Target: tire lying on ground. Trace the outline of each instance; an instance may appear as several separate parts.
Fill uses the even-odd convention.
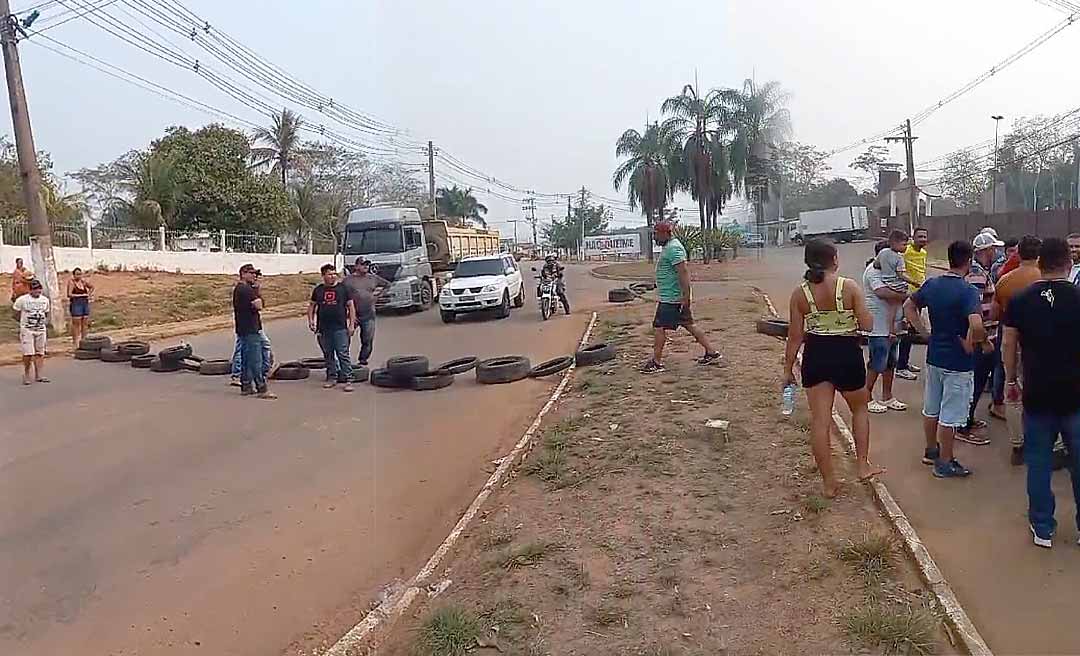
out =
[[[130,362],[132,367],[135,368],[148,369],[156,359],[156,355],[152,354],[144,354],[140,355],[132,356]]]
[[[391,375],[387,369],[383,368],[378,368],[370,371],[369,383],[374,386],[386,388],[402,389],[410,386],[411,380],[402,380]]]
[[[634,298],[634,294],[630,289],[624,288],[617,288],[609,290],[608,294],[608,302],[620,303],[632,301]]]
[[[352,367],[351,381],[354,383],[364,383],[368,382],[370,375],[370,369],[365,366],[361,366],[357,365]]]
[[[454,382],[455,378],[454,374],[444,370],[437,370],[426,372],[413,377],[411,384],[412,390],[423,391],[436,390],[450,386]]]
[[[655,287],[655,285],[651,283],[638,282],[629,284],[628,289],[632,292],[637,295],[642,295],[649,291]]]
[[[104,349],[109,349],[113,346],[111,340],[108,336],[91,334],[82,338],[78,346],[79,350],[94,351],[100,351]]]
[[[616,351],[614,346],[606,343],[596,343],[588,346],[576,352],[575,357],[576,366],[587,366],[609,361],[614,359],[616,355]]]
[[[126,353],[130,356],[136,356],[148,354],[150,350],[150,346],[148,342],[137,340],[127,340],[117,343],[114,348],[117,351]]]
[[[179,345],[166,348],[159,352],[158,357],[162,362],[170,362],[175,363],[178,367],[181,360],[192,357],[192,347],[187,344],[181,344]]]
[[[324,357],[316,357],[314,358],[303,358],[298,361],[302,366],[308,369],[326,369],[326,362]]]
[[[131,354],[124,351],[116,350],[102,350],[100,353],[100,358],[102,362],[119,363],[129,362],[133,358]]]
[[[531,378],[539,378],[555,374],[568,369],[574,362],[574,356],[562,356],[541,363],[534,367],[527,375]]]
[[[186,371],[197,372],[201,369],[202,358],[196,359],[192,357],[190,358],[185,358],[179,361],[180,368]]]
[[[451,373],[455,375],[465,373],[475,368],[479,362],[479,358],[475,356],[468,356],[466,357],[458,358],[444,363],[437,367],[436,371],[443,371]]]
[[[497,384],[513,382],[527,378],[532,368],[529,359],[523,356],[504,356],[481,361],[476,367],[476,381],[482,384]]]
[[[303,361],[283,362],[277,369],[272,377],[273,380],[301,380],[309,378],[310,374],[310,369],[303,364]]]
[[[81,349],[81,348],[74,351],[74,358],[77,360],[93,360],[100,359],[101,354],[101,350],[95,350]]]
[[[789,322],[781,319],[759,319],[756,323],[756,331],[761,334],[777,337],[787,337],[789,328]]]
[[[154,372],[175,372],[180,371],[181,368],[179,360],[161,360],[159,356],[150,363],[149,369]]]
[[[408,355],[404,356],[396,356],[388,359],[385,368],[392,376],[407,383],[411,382],[412,378],[429,371],[430,364],[427,357],[418,355]]]
[[[232,365],[231,360],[221,359],[204,360],[199,364],[198,373],[201,375],[225,375],[231,373]]]

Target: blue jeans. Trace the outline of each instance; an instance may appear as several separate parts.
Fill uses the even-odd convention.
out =
[[[349,332],[344,328],[326,331],[318,333],[318,341],[326,363],[326,377],[327,381],[335,380],[340,383],[346,383],[351,382],[352,369],[349,351]]]
[[[360,319],[358,322],[358,330],[361,344],[358,359],[359,366],[367,366],[372,353],[376,327],[374,315],[368,319]]]
[[[898,370],[905,370],[909,368],[910,356],[913,344],[911,340],[905,334],[900,336],[897,364],[895,368]]]
[[[1027,489],[1029,500],[1029,520],[1039,537],[1049,538],[1053,535],[1057,524],[1055,517],[1055,499],[1051,486],[1053,448],[1059,434],[1063,437],[1067,452],[1074,499],[1077,509],[1077,524],[1080,529],[1080,411],[1067,415],[1030,412],[1025,410],[1023,417],[1024,435],[1023,455],[1027,469]]]
[[[868,338],[869,356],[868,368],[873,371],[879,374],[883,374],[896,368],[899,348],[898,342],[887,336],[872,336]]]
[[[246,391],[250,391],[254,385],[255,391],[262,392],[267,390],[266,373],[266,366],[263,359],[264,339],[260,333],[253,333],[239,337],[241,344],[241,388]]]
[[[263,364],[264,376],[268,376],[269,372],[274,360],[271,348],[271,343],[264,331],[260,331],[259,334],[263,341],[262,351],[263,355]],[[232,361],[231,374],[233,378],[240,378],[241,374],[241,357],[242,345],[241,338],[237,335]]]

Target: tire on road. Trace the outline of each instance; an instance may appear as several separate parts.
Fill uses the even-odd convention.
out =
[[[593,365],[612,360],[616,357],[616,350],[613,345],[605,343],[598,343],[587,346],[576,352],[575,357],[576,366],[586,366]]]
[[[308,369],[313,369],[317,370],[326,368],[326,362],[324,357],[316,357],[314,358],[303,358],[298,361],[302,366]]]
[[[453,312],[449,312],[444,310],[440,310],[440,316],[442,321],[447,324],[455,322],[456,314]]]
[[[100,353],[100,358],[102,362],[119,363],[125,363],[130,361],[132,356],[131,354],[124,351],[109,349],[111,350],[102,350]]]
[[[480,359],[476,356],[468,356],[459,358],[441,364],[436,370],[448,372],[455,375],[465,373],[476,368]]]
[[[476,379],[479,384],[497,384],[508,383],[524,379],[528,376],[532,368],[529,359],[523,356],[504,356],[481,361],[476,368]]]
[[[80,348],[74,351],[74,359],[79,360],[96,360],[100,359],[101,352],[98,350],[88,350]]]
[[[374,386],[386,388],[399,389],[410,387],[411,380],[401,380],[391,375],[387,369],[383,368],[378,368],[370,371],[369,383]]]
[[[365,366],[357,366],[352,367],[351,382],[356,383],[364,383],[368,382],[370,375],[370,369]]]
[[[115,350],[126,353],[130,356],[136,356],[148,354],[150,350],[150,344],[147,342],[139,340],[126,340],[118,343],[114,346]]]
[[[185,358],[179,361],[180,368],[186,371],[197,372],[200,370],[202,361],[201,359],[197,360],[193,358]]]
[[[759,319],[756,323],[756,331],[761,334],[777,337],[787,337],[789,328],[789,322],[781,319]]]
[[[190,358],[193,354],[191,345],[185,344],[180,344],[180,345],[169,347],[159,352],[158,357],[162,362],[172,362],[179,366],[180,361],[187,358]]]
[[[198,374],[207,376],[216,375],[223,375],[230,374],[232,369],[232,361],[224,359],[210,359],[201,361],[198,370]]]
[[[496,310],[495,315],[497,319],[504,319],[510,317],[511,313],[511,301],[509,295],[509,291],[508,289],[504,291],[502,302]]]
[[[615,288],[608,291],[608,302],[621,303],[632,301],[634,298],[634,294],[630,289],[624,288]]]
[[[157,359],[155,354],[144,354],[131,357],[130,363],[133,368],[146,369],[150,368],[151,364]]]
[[[558,373],[568,369],[574,362],[574,356],[561,356],[541,363],[531,369],[528,375],[531,378],[537,378],[544,377]]]
[[[79,350],[90,351],[99,351],[112,348],[112,344],[111,340],[108,336],[91,334],[81,339],[78,348]]]
[[[160,357],[156,357],[150,364],[149,368],[152,372],[167,373],[180,371],[181,367],[179,360],[161,360]]]
[[[310,375],[310,369],[303,364],[303,360],[282,363],[277,369],[272,377],[273,380],[284,381],[291,381],[307,379]]]
[[[435,370],[418,375],[414,377],[411,382],[412,389],[418,391],[428,391],[440,389],[450,386],[454,381],[455,375],[447,371],[439,370]]]
[[[405,383],[409,383],[413,377],[426,373],[430,370],[430,364],[427,357],[419,355],[393,356],[387,360],[385,368],[390,375]]]

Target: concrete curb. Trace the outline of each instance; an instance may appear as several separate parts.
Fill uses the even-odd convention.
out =
[[[874,479],[871,483],[875,498],[883,513],[903,540],[905,547],[919,568],[921,577],[930,589],[943,612],[949,629],[959,641],[965,651],[972,656],[993,656],[992,652],[963,608],[948,582],[907,517],[882,481]],[[832,415],[834,425],[844,439],[849,453],[855,453],[854,436],[834,407]],[[773,317],[779,316],[768,295],[760,290],[755,290],[761,295]]]
[[[500,459],[498,466],[480,490],[466,511],[420,571],[401,588],[391,594],[357,624],[331,646],[324,656],[355,656],[362,653],[374,654],[385,635],[408,610],[420,595],[426,591],[430,597],[445,590],[452,582],[446,580],[432,584],[431,579],[443,560],[454,547],[493,491],[502,484],[516,462],[528,452],[545,415],[550,412],[564,392],[576,367],[572,364],[526,431],[507,455]],[[594,311],[579,343],[579,348],[583,348],[588,341],[597,321],[598,314]]]

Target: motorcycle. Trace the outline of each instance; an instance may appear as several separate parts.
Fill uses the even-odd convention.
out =
[[[556,279],[541,274],[534,277],[538,282],[537,298],[540,310],[542,320],[546,320],[557,311],[558,303],[558,299],[556,291]],[[535,272],[535,268],[531,269]]]

